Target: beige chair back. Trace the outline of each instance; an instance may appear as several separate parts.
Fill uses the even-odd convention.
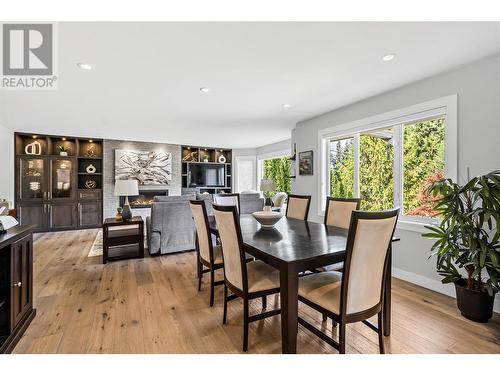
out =
[[[346,297],[346,315],[362,312],[375,306],[382,301],[382,288],[387,252],[391,242],[397,220],[398,210],[381,212],[368,212],[354,211],[353,222],[349,235],[346,260],[344,272],[343,287],[347,284]]]
[[[289,195],[288,198],[288,202],[287,206],[286,217],[289,218],[303,220],[307,220],[308,213],[309,209],[311,196]]]
[[[206,210],[203,204],[190,203],[190,205],[197,233],[198,245],[201,258],[208,262],[214,261],[210,255],[211,248],[210,247],[211,236],[207,229],[206,214]]]
[[[238,236],[239,231],[235,219],[235,214],[232,207],[227,207],[215,205],[214,204],[213,209],[221,242],[224,262],[224,266],[225,278],[235,287],[243,291],[244,289],[243,280],[246,276],[243,272],[242,251]]]
[[[353,211],[359,209],[359,200],[345,200],[341,199],[329,198],[327,202],[327,206],[325,214],[325,223],[326,225],[338,227],[346,229],[350,228],[351,216]]]

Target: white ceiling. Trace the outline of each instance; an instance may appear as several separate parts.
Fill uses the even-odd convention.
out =
[[[60,23],[58,27],[59,90],[53,91],[0,91],[0,124],[15,130],[54,134],[138,140],[239,148],[260,146],[288,138],[297,122],[339,107],[500,52],[500,23],[333,23]],[[391,51],[398,55],[392,62],[382,62],[381,57]],[[83,71],[76,66],[79,61],[93,65],[92,71]],[[200,92],[199,87],[209,87],[213,90],[207,94]],[[291,104],[290,108],[282,108],[283,103]]]

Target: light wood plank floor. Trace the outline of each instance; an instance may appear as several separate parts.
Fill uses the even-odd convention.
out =
[[[242,331],[242,306],[239,300],[229,302],[228,325],[222,326],[222,287],[216,288],[216,304],[212,309],[208,305],[207,282],[203,286],[202,292],[197,292],[196,284],[194,252],[135,260],[127,260],[101,265],[101,257],[87,258],[88,253],[98,230],[85,230],[36,235],[34,250],[34,299],[37,315],[16,348],[14,353],[239,353],[241,349]],[[453,299],[414,285],[395,279],[393,287],[393,335],[385,340],[388,353],[500,353],[500,316],[496,315],[489,324],[475,323],[462,318],[457,310]],[[249,353],[281,353],[280,317],[276,316],[250,325]],[[347,327],[347,353],[378,353],[377,335],[359,322]],[[298,353],[336,353],[336,351],[299,326]],[[300,313],[321,326],[321,316],[301,304]],[[260,300],[256,300],[251,307],[252,312],[260,311]],[[269,306],[277,305],[278,299],[271,296]]]

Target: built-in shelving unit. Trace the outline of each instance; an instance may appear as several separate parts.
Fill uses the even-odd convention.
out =
[[[99,227],[102,223],[103,144],[102,140],[77,137],[19,133],[15,133],[15,149],[16,175],[15,190],[16,194],[15,205],[21,223],[35,225],[35,231],[47,231]]]
[[[188,188],[195,189],[200,193],[228,193],[232,191],[232,150],[230,149],[182,145],[181,149],[182,165],[182,188]],[[217,186],[197,183],[194,175],[195,171],[207,169],[216,170],[215,174],[221,170],[217,168],[223,168],[224,176],[222,181],[218,181]]]

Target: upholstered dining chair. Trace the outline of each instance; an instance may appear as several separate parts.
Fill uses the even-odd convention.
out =
[[[303,220],[307,220],[310,205],[311,197],[310,195],[302,195],[290,194],[288,196],[288,200],[286,212],[286,217],[289,218]]]
[[[223,268],[223,259],[221,246],[214,246],[213,243],[209,227],[207,211],[205,200],[191,200],[190,205],[196,229],[196,237],[195,241],[197,254],[197,265],[198,287],[199,292],[201,289],[202,279],[204,273],[210,272],[210,306],[213,306],[214,302],[214,288],[218,285],[223,285],[224,281],[223,280],[215,281],[215,270]]]
[[[343,198],[327,197],[324,220],[324,225],[339,227],[345,229],[349,229],[352,212],[360,209],[361,199],[359,198]],[[343,261],[335,264],[330,265],[320,268],[321,271],[341,271],[343,266]]]
[[[389,210],[390,211],[374,212],[353,211],[347,240],[344,273],[333,271],[309,274],[299,279],[299,300],[307,305],[331,318],[339,324],[339,341],[337,342],[305,320],[299,316],[299,323],[307,329],[337,349],[341,354],[345,353],[345,336],[346,324],[361,321],[369,327],[378,333],[380,354],[385,353],[383,338],[383,319],[382,312],[384,283],[386,276],[388,260],[388,252],[396,225],[399,209]],[[375,326],[366,320],[374,315],[378,315],[378,325]]]
[[[213,195],[213,199],[214,203],[218,205],[229,206],[236,206],[239,214],[240,210],[240,194],[238,193],[218,193],[220,194],[215,194]]]
[[[257,260],[249,263],[245,262],[245,252],[243,248],[243,244],[238,212],[234,206],[213,205],[213,209],[217,225],[222,246],[222,250],[224,261],[224,299],[223,324],[226,324],[227,314],[227,303],[231,300],[238,298],[243,298],[243,311],[244,315],[243,334],[243,351],[248,351],[248,333],[249,323],[279,314],[282,310],[278,309],[272,310],[251,316],[249,316],[249,301],[253,299],[261,297],[264,310],[266,307],[266,296],[280,292],[280,281],[279,271],[261,261]],[[228,296],[228,289],[233,294]]]

